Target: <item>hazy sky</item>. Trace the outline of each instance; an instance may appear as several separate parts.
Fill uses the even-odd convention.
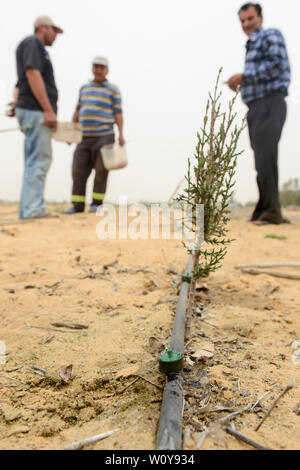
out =
[[[194,0],[109,0],[109,2],[90,0],[80,1],[54,0],[50,3],[43,0],[1,2],[0,13],[1,72],[0,79],[0,129],[17,126],[17,121],[4,116],[4,104],[9,101],[16,81],[15,48],[24,37],[32,33],[34,18],[45,13],[66,30],[49,49],[59,90],[59,120],[70,120],[76,103],[79,87],[91,77],[91,60],[96,55],[106,55],[110,62],[109,79],[120,87],[122,94],[129,165],[127,169],[110,173],[107,197],[109,201],[116,201],[119,195],[127,195],[131,201],[167,201],[186,171],[188,157],[193,155],[197,132],[202,122],[208,91],[212,89],[219,69],[223,67],[223,81],[234,73],[243,72],[246,37],[240,27],[237,11],[243,2],[232,0],[212,0],[208,2]],[[266,0],[262,2],[264,9],[264,27],[276,27],[282,31],[286,40],[292,67],[293,80],[288,101],[288,116],[280,146],[280,183],[300,176],[299,140],[300,88],[299,23],[300,5],[294,0]],[[18,131],[0,135],[0,143],[2,167],[0,175],[0,200],[19,200],[23,165],[23,135]],[[47,180],[46,199],[59,201],[69,200],[71,188],[71,165],[74,146],[53,142],[54,160]],[[236,178],[236,199],[241,202],[257,199],[253,156],[249,143],[248,135],[246,130],[239,145],[246,152],[240,157]],[[240,120],[247,110],[239,97],[236,109]],[[233,94],[223,85],[223,101],[225,106]]]

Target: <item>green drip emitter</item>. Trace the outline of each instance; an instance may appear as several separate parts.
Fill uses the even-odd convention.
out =
[[[178,373],[182,371],[184,366],[184,361],[183,354],[177,353],[170,349],[163,352],[159,355],[159,368],[160,372],[167,374],[172,373]]]

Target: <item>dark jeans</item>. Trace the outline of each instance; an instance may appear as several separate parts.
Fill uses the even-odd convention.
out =
[[[107,185],[108,172],[104,166],[102,156],[100,150],[103,145],[114,143],[114,134],[95,137],[84,137],[81,143],[76,148],[73,159],[72,172],[73,181],[72,196],[72,202],[75,208],[79,212],[84,211],[85,203],[86,184],[92,170],[95,169],[95,175],[93,191],[93,199],[92,204],[98,206],[102,204],[104,199]]]
[[[278,177],[278,146],[284,124],[286,119],[287,109],[284,93],[278,91],[264,98],[254,101],[248,105],[249,109],[247,118],[251,145],[255,154],[255,166],[257,173],[257,181],[259,192],[259,200],[252,216],[252,221],[267,221],[275,224],[279,224],[283,222],[279,200]]]

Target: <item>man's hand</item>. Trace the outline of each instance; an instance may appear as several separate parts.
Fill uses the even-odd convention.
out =
[[[14,117],[15,115],[15,109],[17,104],[19,92],[18,84],[14,89],[13,94],[13,101],[7,104],[8,108],[6,112],[6,116],[10,117]]]
[[[52,109],[49,110],[44,112],[45,123],[44,124],[49,127],[55,129],[56,129],[57,125],[57,119],[56,115]]]
[[[125,144],[125,140],[123,136],[123,116],[122,112],[118,112],[116,113],[115,114],[115,120],[118,128],[119,138],[119,144],[120,146],[124,146]]]
[[[79,121],[79,110],[76,110],[73,115],[72,120],[73,123],[78,123]]]
[[[124,146],[126,142],[125,141],[124,137],[121,135],[119,137],[119,144],[120,146]]]
[[[235,74],[226,82],[229,87],[232,91],[236,92],[238,88],[243,82],[243,78],[242,74]]]
[[[7,104],[8,108],[5,114],[6,114],[7,117],[13,117],[15,116],[15,112],[16,102],[11,102]]]

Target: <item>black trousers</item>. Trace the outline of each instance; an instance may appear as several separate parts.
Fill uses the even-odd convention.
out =
[[[72,202],[75,208],[79,212],[84,211],[86,196],[86,184],[92,170],[95,169],[95,176],[93,190],[93,196],[92,205],[101,205],[104,199],[106,190],[108,176],[108,172],[104,166],[100,149],[104,145],[114,143],[114,134],[97,137],[84,137],[81,143],[77,145],[73,158],[72,173],[73,182],[72,195]]]
[[[255,154],[255,166],[257,173],[257,181],[259,192],[259,200],[253,213],[252,218],[253,221],[265,221],[276,224],[283,223],[279,199],[278,176],[278,146],[284,124],[286,119],[287,109],[284,92],[278,91],[262,99],[256,100],[249,104],[249,110],[247,118],[251,145]]]

